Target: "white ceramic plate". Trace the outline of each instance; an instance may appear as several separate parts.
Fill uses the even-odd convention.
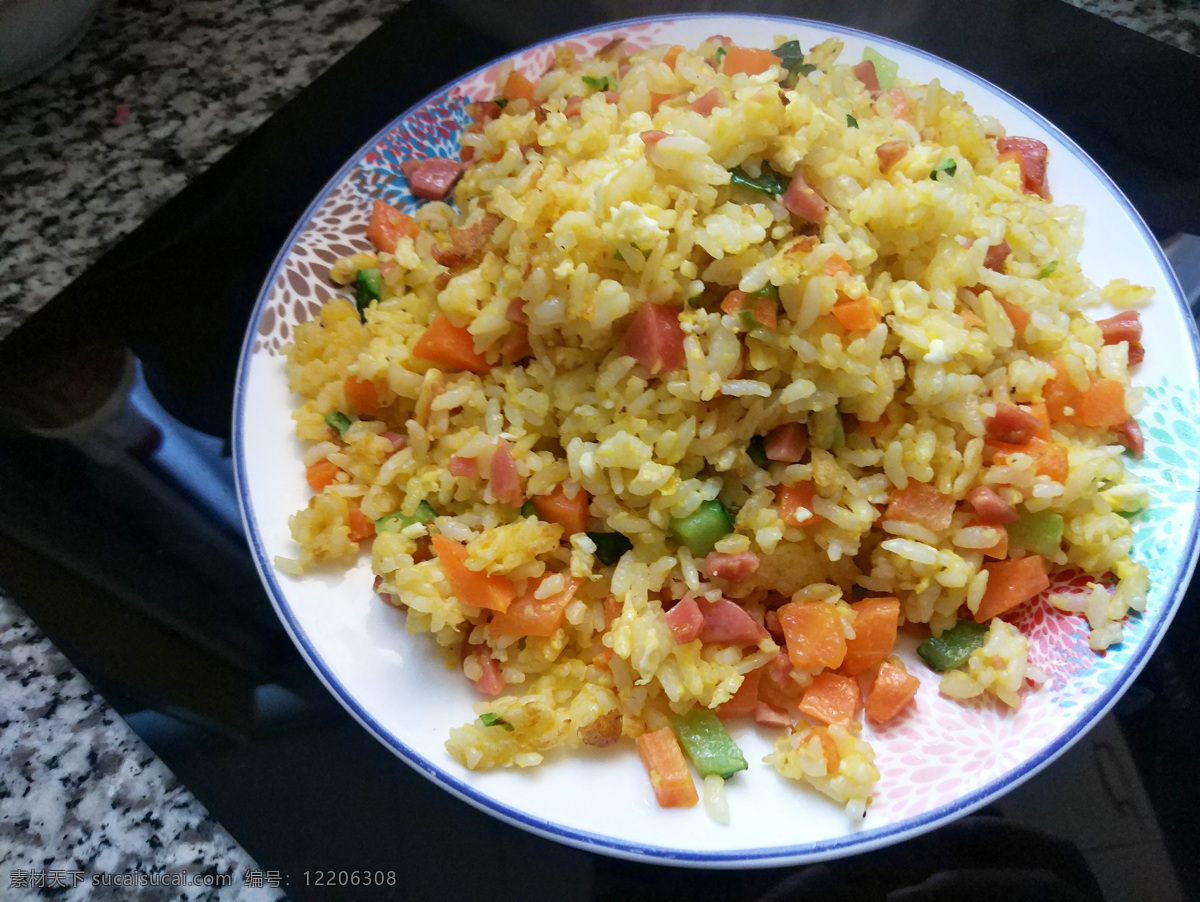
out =
[[[784,780],[761,761],[775,735],[750,724],[733,730],[752,767],[727,784],[732,823],[725,828],[708,819],[701,805],[689,810],[660,810],[633,747],[556,759],[529,771],[468,772],[442,747],[450,728],[470,720],[476,696],[462,676],[446,669],[426,637],[406,634],[402,613],[374,596],[367,556],[349,573],[291,579],[273,569],[275,555],[294,556],[286,520],[308,500],[281,350],[293,326],[335,293],[326,276],[336,257],[369,247],[364,232],[371,198],[413,204],[395,163],[414,154],[455,156],[468,100],[494,97],[496,61],[414,105],[359,151],[315,199],[281,251],[262,290],[243,348],[237,385],[234,429],[238,488],[245,524],[263,581],[297,646],[332,693],[378,739],[428,778],[479,808],[533,832],[592,851],[651,861],[718,867],[781,865],[851,854],[900,841],[965,814],[1027,779],[1068,748],[1112,706],[1154,651],[1186,587],[1196,558],[1196,489],[1200,482],[1196,331],[1160,249],[1128,201],[1081,149],[1038,114],[977,76],[908,46],[857,31],[807,21],[757,16],[680,16],[619,23],[569,35],[522,51],[510,59],[535,79],[550,59],[553,43],[570,43],[585,57],[619,34],[637,48],[666,42],[694,46],[711,34],[726,34],[744,46],[774,46],[777,34],[798,38],[806,49],[833,34],[846,42],[842,60],[856,63],[868,44],[898,62],[904,77],[961,91],[979,112],[997,116],[1010,134],[1037,137],[1051,148],[1050,180],[1056,202],[1084,205],[1088,216],[1082,268],[1098,284],[1123,276],[1157,291],[1155,303],[1143,312],[1147,355],[1134,380],[1145,389],[1146,454],[1132,468],[1153,493],[1154,507],[1136,521],[1135,557],[1149,566],[1153,585],[1146,612],[1127,623],[1125,642],[1101,657],[1087,650],[1084,621],[1056,613],[1047,603],[1030,603],[1019,625],[1031,639],[1031,660],[1051,676],[1016,712],[980,700],[964,705],[941,698],[927,670],[914,714],[882,728],[865,727],[883,776],[867,818],[856,823],[818,793]]]

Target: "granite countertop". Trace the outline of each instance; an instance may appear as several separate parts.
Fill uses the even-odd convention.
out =
[[[60,64],[33,82],[0,95],[0,337],[6,335],[368,33],[406,0],[266,0],[253,4],[230,4],[209,0],[107,0],[81,45]],[[0,593],[0,753],[8,765],[0,775],[0,891],[4,898],[40,897],[32,873],[57,875],[56,899],[131,898],[129,889],[91,887],[91,875],[143,873],[233,875],[232,890],[201,887],[142,888],[136,898],[278,898],[280,890],[248,888],[243,876],[258,867],[71,666],[11,599]],[[1200,53],[1200,8],[1177,0],[1068,0],[1078,6],[1193,53]]]

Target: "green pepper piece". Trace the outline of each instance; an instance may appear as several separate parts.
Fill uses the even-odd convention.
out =
[[[1032,513],[1021,506],[1017,508],[1021,518],[1007,525],[1010,546],[1017,548],[1021,548],[1039,555],[1048,556],[1055,554],[1059,550],[1064,530],[1064,521],[1062,516],[1049,510]]]
[[[917,652],[934,671],[942,672],[964,665],[970,657],[971,653],[983,645],[989,628],[985,625],[969,620],[960,619],[953,628],[942,633],[940,637],[932,637],[927,639],[918,646]]]
[[[611,566],[619,561],[623,554],[632,549],[633,545],[630,539],[621,533],[598,532],[587,532],[587,536],[596,544],[596,556],[604,566]]]
[[[748,765],[740,749],[727,732],[718,717],[709,709],[694,709],[685,715],[672,719],[672,725],[683,749],[702,776],[717,775],[725,779],[742,770],[746,770]]]
[[[521,517],[526,518],[531,516],[536,518],[538,515],[537,510],[533,502],[527,500],[522,505],[519,511]]]
[[[435,518],[437,514],[433,507],[423,499],[418,505],[413,515],[407,516],[398,511],[375,520],[375,534],[381,534],[386,531],[394,531],[399,532],[416,523],[424,523]],[[393,523],[397,524],[397,528],[393,530],[388,529]]]
[[[887,91],[895,86],[898,73],[899,65],[870,47],[865,47],[863,53],[863,61],[870,61],[874,64],[876,76],[881,90]]]
[[[372,300],[380,300],[384,283],[379,268],[359,269],[356,275],[357,290],[356,297],[356,305],[360,315],[364,315]]]
[[[739,185],[770,196],[779,196],[785,192],[789,184],[790,180],[774,171],[768,164],[763,163],[760,175],[757,179],[751,176],[740,167],[736,167],[730,171],[731,184]]]
[[[706,555],[712,551],[717,541],[725,535],[733,531],[735,524],[734,519],[719,500],[709,500],[701,503],[695,512],[686,517],[671,519],[669,529],[670,533],[678,542],[691,550],[695,555]]]
[[[764,437],[760,435],[756,435],[750,439],[747,449],[747,453],[751,460],[758,466],[765,469],[769,466],[769,460],[766,454]]]
[[[351,420],[344,414],[340,412],[333,412],[326,415],[324,419],[327,424],[338,432],[339,436],[344,437],[351,424]]]

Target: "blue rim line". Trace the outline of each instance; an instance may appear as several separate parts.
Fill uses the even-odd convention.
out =
[[[426,96],[380,130],[329,180],[299,220],[272,265],[255,306],[240,355],[234,398],[234,467],[239,506],[256,567],[291,638],[325,686],[360,724],[415,770],[468,803],[511,824],[547,838],[582,849],[641,861],[702,867],[777,866],[817,861],[863,852],[912,838],[973,811],[1028,780],[1075,744],[1112,707],[1128,685],[1138,676],[1175,614],[1196,564],[1200,505],[1194,507],[1182,566],[1170,588],[1169,600],[1117,678],[1064,734],[1016,769],[951,803],[915,817],[879,828],[802,845],[755,850],[694,852],[624,841],[543,820],[499,802],[411,750],[360,706],[316,651],[288,605],[262,542],[245,481],[244,441],[245,387],[255,334],[273,284],[291,248],[320,205],[375,146],[407,118],[454,87],[502,61],[513,58],[533,48],[600,31],[655,22],[666,24],[692,19],[777,21],[790,27],[858,37],[899,48],[935,63],[1010,102],[1059,140],[1117,198],[1151,249],[1184,316],[1191,342],[1193,367],[1200,358],[1200,336],[1170,265],[1156,239],[1122,191],[1085,151],[1041,114],[1007,92],[975,74],[930,53],[895,40],[849,27],[783,16],[709,13],[694,13],[628,19],[584,28],[536,43],[485,64]]]

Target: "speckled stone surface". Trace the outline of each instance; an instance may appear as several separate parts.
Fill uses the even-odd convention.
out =
[[[9,598],[0,594],[0,762],[0,899],[15,899],[116,900],[215,899],[264,900],[285,898],[280,890],[245,886],[246,872],[260,869],[90,686]],[[231,885],[220,889],[203,886],[104,886],[105,878],[134,879],[135,872],[182,880],[184,874],[203,880],[229,874]]]
[[[0,338],[49,300],[109,248],[363,38],[406,0],[257,0],[253,3],[229,3],[224,0],[106,0],[88,34],[65,60],[35,80],[0,95]]]
[[[1066,0],[1076,7],[1095,13],[1120,24],[1191,53],[1200,55],[1200,5],[1194,0]]]

